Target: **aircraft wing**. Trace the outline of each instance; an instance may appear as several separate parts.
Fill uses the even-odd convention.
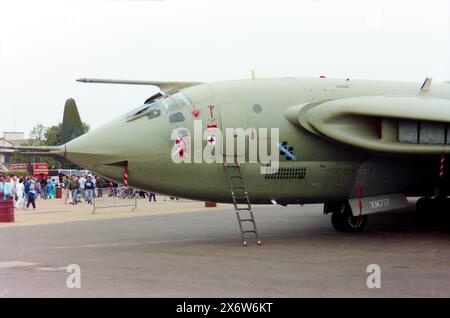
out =
[[[356,97],[306,103],[289,107],[285,114],[289,121],[295,125],[313,133],[338,142],[375,152],[402,154],[433,154],[450,153],[450,100],[419,96],[409,97],[387,96],[362,96]]]
[[[146,85],[155,86],[159,87],[161,91],[167,92],[173,89],[180,89],[201,84],[201,82],[191,82],[169,81],[147,81],[129,80],[107,79],[84,78],[80,78],[75,81],[86,83],[94,83],[117,84],[140,85]]]

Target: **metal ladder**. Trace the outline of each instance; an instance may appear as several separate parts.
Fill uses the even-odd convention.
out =
[[[239,163],[230,163],[225,161],[224,165],[234,205],[244,247],[247,246],[246,234],[252,233],[256,236],[257,244],[261,246],[261,241],[258,233],[255,220],[247,190],[241,172]],[[244,224],[250,224],[251,228],[249,229],[244,226]],[[241,213],[247,213],[247,215],[242,218]],[[245,207],[239,207],[243,205]]]

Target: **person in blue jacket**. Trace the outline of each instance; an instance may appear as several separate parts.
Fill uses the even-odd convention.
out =
[[[47,198],[50,199],[52,199],[53,195],[52,188],[53,190],[53,183],[51,179],[52,178],[48,178],[47,180],[46,187]]]
[[[23,208],[25,209],[28,202],[29,194],[31,185],[31,181],[30,177],[27,177],[24,186],[24,195]]]

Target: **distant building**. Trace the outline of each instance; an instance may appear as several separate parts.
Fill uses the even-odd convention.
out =
[[[23,144],[29,140],[24,138],[26,137],[25,136],[24,132],[4,132],[2,137],[0,137],[0,147],[2,146],[4,147],[19,146]],[[5,149],[0,149],[0,169],[5,168],[3,167],[2,167],[4,163],[8,162],[11,156],[12,156],[13,150]]]

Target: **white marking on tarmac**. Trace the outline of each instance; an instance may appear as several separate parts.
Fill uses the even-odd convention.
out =
[[[0,269],[14,268],[17,267],[26,267],[40,265],[40,263],[36,263],[20,261],[7,261],[3,262],[0,262]]]
[[[36,270],[52,272],[53,271],[66,271],[67,267],[38,267],[40,268],[35,268]]]
[[[167,243],[175,243],[188,242],[205,241],[209,241],[214,242],[219,240],[215,239],[217,238],[208,237],[204,238],[186,239],[164,240],[151,241],[141,242],[127,242],[113,243],[95,244],[76,246],[60,246],[48,247],[54,249],[70,249],[75,248],[73,249],[86,248],[94,248],[123,246],[142,245],[162,244]],[[237,236],[232,236],[233,239],[240,238]]]

